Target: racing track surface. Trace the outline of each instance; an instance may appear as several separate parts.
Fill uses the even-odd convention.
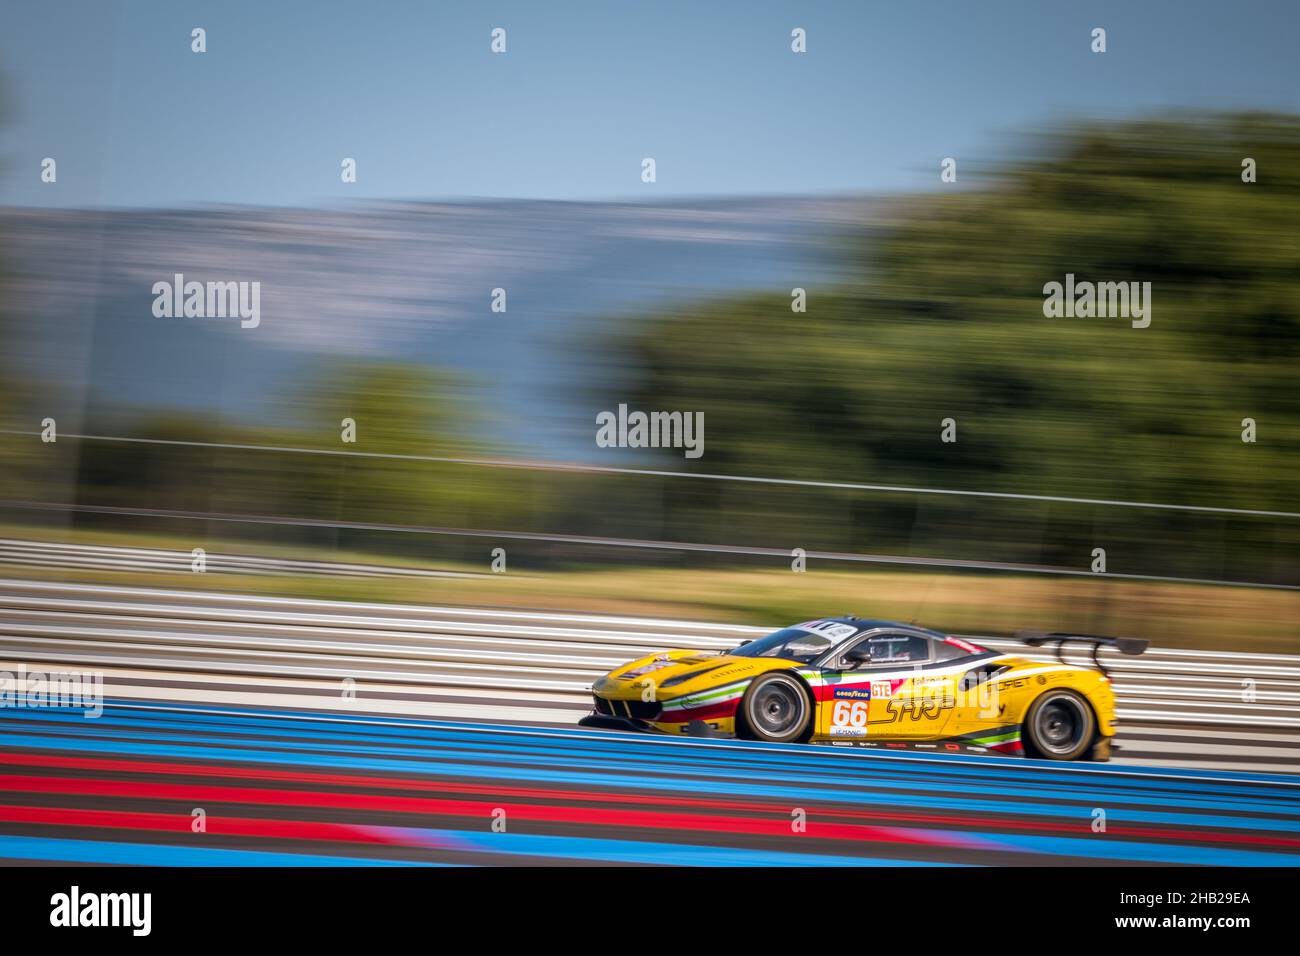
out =
[[[1067,765],[988,756],[772,746],[730,741],[679,740],[577,729],[591,678],[619,662],[661,647],[725,648],[764,629],[599,615],[337,603],[196,592],[0,580],[0,668],[92,669],[103,673],[111,701],[101,718],[50,708],[0,708],[0,860],[199,864],[413,862],[793,864],[810,863],[1136,863],[1286,865],[1300,861],[1298,658],[1155,649],[1144,657],[1117,659],[1113,673],[1121,698],[1123,757],[1108,764]],[[1256,683],[1255,700],[1243,701],[1238,688],[1246,677]],[[206,814],[206,832],[191,832],[196,808]],[[797,808],[807,812],[806,832],[791,829]],[[505,832],[493,832],[493,810],[504,810]],[[1092,830],[1101,810],[1106,831]]]
[[[420,863],[787,865],[1063,864],[1093,862],[1145,864],[1292,865],[1300,861],[1300,779],[1278,776],[1051,764],[1010,758],[860,751],[395,719],[335,717],[305,712],[242,711],[115,704],[95,720],[63,709],[0,710],[0,862],[46,861],[197,865]],[[192,832],[196,808],[204,813],[205,832]],[[1105,832],[1092,829],[1099,810],[1105,812]]]

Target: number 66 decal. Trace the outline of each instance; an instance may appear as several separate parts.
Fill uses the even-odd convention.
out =
[[[855,701],[841,700],[835,702],[832,709],[831,722],[833,727],[845,727],[862,728],[866,726],[868,721],[868,705],[866,701]]]

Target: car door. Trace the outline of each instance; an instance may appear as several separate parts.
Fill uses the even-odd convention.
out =
[[[935,657],[931,638],[911,631],[877,630],[863,635],[839,649],[825,665],[821,677],[827,694],[819,710],[818,735],[835,739],[885,740],[913,740],[938,738],[951,714],[955,695],[955,677],[932,667]],[[856,663],[848,659],[855,650],[866,650],[870,662]]]

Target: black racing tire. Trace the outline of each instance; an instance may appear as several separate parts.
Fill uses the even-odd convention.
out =
[[[1034,699],[1027,712],[1021,730],[1022,743],[1028,756],[1051,760],[1079,760],[1093,748],[1097,732],[1096,716],[1086,699],[1076,692],[1066,689],[1053,689]]]
[[[776,671],[764,674],[753,681],[742,698],[737,715],[738,725],[742,725],[747,738],[775,743],[795,742],[805,735],[812,721],[813,704],[802,682],[791,674]]]

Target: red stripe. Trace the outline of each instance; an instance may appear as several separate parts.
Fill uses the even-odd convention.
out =
[[[69,826],[78,826],[188,833],[192,832],[192,817],[187,813],[169,813],[5,805],[0,804],[0,822]],[[388,845],[408,845],[371,827],[359,827],[348,824],[234,817],[212,814],[205,819],[205,836],[249,836],[263,838],[339,842],[353,842]]]
[[[495,809],[504,809],[508,817],[521,820],[769,835],[791,835],[791,818],[788,813],[776,818],[743,817],[626,809],[621,810],[557,805],[506,804],[496,801],[478,801],[219,786],[155,782],[139,783],[107,780],[10,776],[2,779],[6,789],[36,793],[51,793],[178,801],[209,806],[223,803],[307,807],[447,816],[463,816],[490,819]],[[807,835],[826,838],[918,844],[948,841],[937,830],[933,838],[924,834],[856,824],[813,821],[807,823]]]

